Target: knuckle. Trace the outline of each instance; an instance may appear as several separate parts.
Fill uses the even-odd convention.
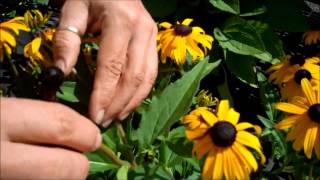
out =
[[[66,142],[70,140],[72,135],[74,131],[74,121],[73,123],[70,117],[70,112],[66,112],[66,110],[62,105],[58,105],[55,111],[55,120],[54,129],[55,129],[52,135],[53,136],[52,139],[57,142],[62,143]]]
[[[145,75],[145,73],[141,72],[138,73],[134,75],[133,74],[132,82],[135,87],[137,87],[143,82]]]
[[[121,76],[122,70],[124,66],[124,65],[121,61],[111,60],[111,61],[107,63],[102,66],[103,70],[107,72],[110,78],[119,78]]]

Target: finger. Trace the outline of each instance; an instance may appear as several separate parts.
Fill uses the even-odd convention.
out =
[[[76,180],[85,179],[88,173],[89,164],[87,158],[83,155],[77,152],[72,151],[59,148],[52,148],[30,145],[18,143],[6,142],[1,142],[1,179],[47,179],[58,180],[65,179]]]
[[[121,77],[120,83],[116,93],[112,101],[113,103],[108,107],[104,119],[108,125],[112,119],[116,118],[116,115],[120,113],[123,109],[129,102],[136,92],[136,91],[143,81],[145,77],[145,73],[147,67],[146,65],[148,60],[147,57],[147,53],[148,47],[151,41],[152,35],[152,28],[155,26],[154,23],[148,23],[144,22],[139,24],[142,24],[138,26],[135,33],[134,33],[129,45],[128,50],[128,59],[126,69]],[[150,33],[140,33],[144,30],[148,30],[151,29]]]
[[[58,29],[55,34],[53,44],[54,42],[54,46],[53,51],[55,63],[58,67],[62,69],[66,75],[69,74],[76,63],[79,54],[81,41],[79,34],[71,31],[67,30],[67,28],[76,28],[80,34],[85,34],[88,18],[88,5],[85,1],[81,1],[67,0],[64,5],[61,11],[61,16],[59,25]]]
[[[143,100],[147,97],[156,79],[158,70],[158,56],[156,46],[156,39],[157,29],[155,26],[153,33],[151,41],[151,45],[149,47],[147,56],[146,61],[147,59],[147,64],[146,71],[144,79],[142,83],[139,87],[130,101],[121,112],[120,114],[119,112],[118,118],[122,120],[126,118],[133,109],[140,105]]]
[[[72,148],[81,151],[92,151],[98,148],[101,143],[101,138],[99,130],[92,122],[71,109],[57,103],[53,103],[29,100],[23,99],[5,98],[1,100],[1,105],[4,105],[5,110],[1,112],[1,117],[5,122],[6,133],[9,139],[14,142],[34,143],[59,145]]]
[[[105,111],[109,106],[118,86],[119,80],[125,67],[125,65],[127,58],[127,54],[126,56],[129,41],[130,41],[131,34],[127,28],[123,25],[117,21],[113,22],[113,20],[110,24],[106,24],[102,27],[109,27],[107,28],[103,28],[102,30],[100,46],[97,59],[97,69],[95,75],[95,79],[92,93],[90,101],[90,106],[89,112],[90,116],[97,124],[101,123],[104,117]]]

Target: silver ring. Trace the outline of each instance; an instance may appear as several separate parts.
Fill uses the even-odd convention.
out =
[[[58,27],[58,30],[64,31],[62,30],[66,31],[69,31],[76,34],[80,37],[82,36],[82,35],[79,29],[73,26],[65,26],[61,27]]]

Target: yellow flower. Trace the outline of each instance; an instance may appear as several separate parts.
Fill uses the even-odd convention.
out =
[[[300,69],[305,69],[310,72],[310,73],[315,75],[319,74],[320,68],[320,59],[316,57],[308,58],[305,59],[299,56],[292,56],[286,55],[288,56],[285,56],[281,63],[276,64],[271,67],[266,71],[271,74],[270,75],[269,80],[273,82],[274,84],[281,85],[284,83],[286,83],[294,78],[294,74]]]
[[[213,98],[211,93],[208,94],[209,91],[207,90],[201,90],[196,97],[196,99],[198,106],[203,107],[213,106],[217,104],[218,100],[216,97]]]
[[[40,52],[40,48],[42,39],[39,37],[37,37],[29,43],[24,47],[24,56],[28,58],[34,63],[36,63],[36,61],[43,61],[44,59],[43,55]]]
[[[184,64],[186,60],[187,52],[192,56],[192,61],[203,58],[207,54],[207,50],[212,48],[213,37],[209,35],[206,35],[203,29],[199,27],[193,27],[189,26],[193,19],[187,18],[181,23],[177,22],[177,24],[173,25],[167,22],[160,23],[160,27],[165,29],[159,32],[157,36],[158,45],[157,47],[160,52],[161,49],[161,62],[165,63],[168,56],[177,63],[176,64],[180,65]],[[200,43],[201,47],[198,47]]]
[[[16,42],[15,35],[19,35],[19,30],[27,31],[31,31],[30,30],[23,22],[23,17],[15,17],[15,18],[5,22],[0,23],[0,60],[3,60],[5,54],[11,55],[12,51],[12,49],[16,47]]]
[[[315,91],[312,87],[308,79],[305,78],[301,80],[301,86],[305,97],[295,97],[291,103],[279,103],[275,104],[275,108],[282,111],[283,111],[289,114],[283,120],[278,123],[275,127],[279,129],[290,129],[290,130],[287,136],[287,141],[294,141],[293,147],[296,151],[300,151],[304,147],[304,152],[306,156],[310,159],[312,156],[313,148],[318,159],[320,159],[320,86]]]
[[[309,45],[318,43],[320,40],[320,30],[311,30],[306,32],[305,32],[303,36],[305,44],[305,45]]]
[[[196,141],[193,148],[193,154],[196,154],[197,158],[201,158],[206,154],[208,154],[203,167],[202,174],[203,179],[221,179],[224,177],[227,179],[249,179],[250,173],[258,169],[258,164],[254,156],[247,148],[248,147],[259,153],[261,159],[261,163],[265,163],[265,158],[262,152],[262,148],[258,138],[245,130],[249,128],[254,128],[258,134],[262,133],[260,127],[251,124],[246,122],[238,123],[240,114],[233,109],[229,107],[229,103],[227,100],[223,100],[218,104],[217,115],[213,114],[208,108],[198,108],[183,118],[182,122],[187,124],[186,137],[190,140]]]

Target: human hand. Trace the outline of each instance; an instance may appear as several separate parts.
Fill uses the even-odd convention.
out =
[[[97,124],[101,124],[106,127],[115,119],[123,120],[133,109],[139,105],[148,94],[152,87],[157,75],[157,68],[158,62],[156,44],[157,27],[140,0],[132,1],[111,1],[81,0],[77,1],[71,0],[66,0],[62,9],[59,29],[56,33],[54,40],[54,58],[56,63],[66,74],[70,73],[76,62],[80,49],[81,38],[74,32],[62,30],[69,27],[74,27],[78,29],[81,34],[88,32],[101,32],[100,43],[100,47],[97,59],[97,67],[93,89],[91,96],[89,111],[90,116]]]
[[[1,179],[85,179],[87,175],[89,166],[87,158],[79,152],[93,151],[99,147],[101,143],[101,138],[99,130],[92,122],[74,111],[62,105],[56,103],[44,102],[32,100],[9,98],[0,98],[1,102],[1,167]]]

